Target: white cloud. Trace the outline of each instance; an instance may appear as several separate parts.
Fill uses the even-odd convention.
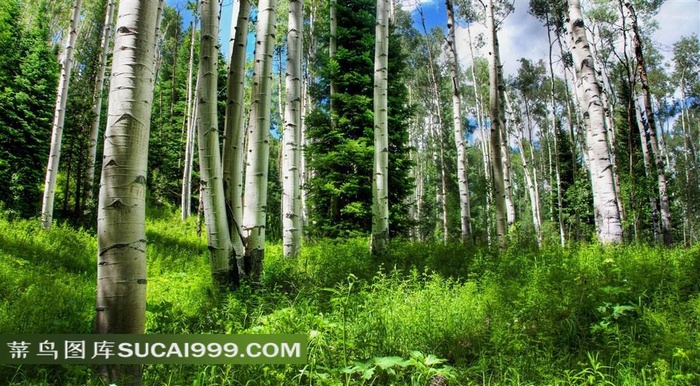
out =
[[[401,9],[402,9],[408,12],[413,12],[420,5],[424,5],[433,3],[434,0],[397,0],[397,3],[401,5]]]
[[[515,74],[519,66],[518,59],[524,57],[534,61],[547,58],[548,54],[548,45],[546,37],[546,30],[542,23],[528,13],[529,3],[524,1],[516,1],[514,12],[508,16],[498,33],[501,61],[504,67],[505,76]],[[459,26],[456,31],[457,48],[460,53],[460,62],[465,68],[472,65],[469,55],[468,36],[466,26]],[[487,33],[484,24],[474,23],[470,28],[473,41],[479,33]],[[475,52],[475,55],[486,56],[487,52],[485,47],[479,52]]]
[[[547,60],[548,54],[548,44],[546,36],[547,31],[541,22],[528,13],[529,1],[515,0],[515,11],[507,17],[498,33],[501,59],[506,76],[516,74],[519,66],[518,59],[523,57],[535,61],[542,59]],[[666,0],[655,18],[658,22],[659,28],[652,36],[656,46],[669,61],[672,55],[672,45],[682,37],[694,34],[700,35],[700,0]],[[460,63],[465,68],[471,65],[466,27],[460,25],[456,31],[457,48],[460,55]],[[472,40],[476,38],[477,34],[486,32],[485,26],[476,22],[471,27]],[[487,52],[483,49],[475,55],[486,56]],[[558,56],[558,47],[553,55]]]
[[[655,19],[658,21],[660,27],[653,35],[653,39],[657,48],[670,60],[672,56],[672,45],[682,37],[694,34],[700,36],[700,0],[666,0]]]

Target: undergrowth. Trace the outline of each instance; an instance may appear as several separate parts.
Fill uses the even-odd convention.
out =
[[[210,282],[205,236],[198,236],[195,219],[182,223],[173,214],[160,213],[147,223],[148,267],[147,333],[160,333],[301,333],[309,335],[308,362],[304,365],[147,365],[144,370],[144,385],[422,385],[439,375],[451,385],[577,384],[582,385],[694,385],[700,381],[700,247],[668,249],[638,245],[607,247],[580,245],[563,249],[555,245],[537,247],[517,236],[508,250],[498,253],[486,247],[393,241],[389,254],[378,261],[369,256],[367,239],[325,240],[305,244],[301,257],[295,260],[283,259],[280,244],[267,246],[262,288],[244,287],[233,293],[219,293]],[[60,225],[44,233],[35,221],[10,221],[0,217],[0,333],[88,333],[92,330],[95,288],[96,237],[88,232]],[[0,384],[29,385],[99,385],[88,366],[0,366]]]

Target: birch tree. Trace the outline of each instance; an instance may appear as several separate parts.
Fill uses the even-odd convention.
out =
[[[655,114],[652,107],[652,98],[648,78],[646,64],[642,42],[639,31],[635,9],[630,1],[624,4],[630,12],[633,37],[633,44],[636,62],[637,70],[642,89],[642,95],[644,102],[644,109],[649,137],[655,169],[657,176],[657,184],[660,202],[661,228],[664,244],[668,245],[672,243],[671,226],[671,219],[669,197],[667,189],[667,181],[665,169],[658,143],[656,133],[657,131]]]
[[[372,197],[372,219],[371,250],[373,255],[380,255],[387,249],[389,240],[388,163],[388,89],[389,15],[389,0],[377,0],[375,39],[374,80],[374,167]]]
[[[107,64],[109,46],[112,32],[113,15],[115,6],[115,0],[108,0],[105,13],[105,17],[102,35],[101,49],[99,56],[99,66],[97,78],[95,86],[93,108],[94,119],[91,128],[89,138],[87,162],[86,163],[86,186],[84,193],[87,200],[93,200],[93,189],[95,169],[97,144],[99,130],[101,119],[101,114],[103,97],[104,81]]]
[[[234,221],[237,227],[241,226],[243,207],[242,199],[243,195],[244,145],[244,131],[243,126],[245,87],[245,71],[247,40],[251,5],[249,0],[242,0],[234,4],[234,8],[238,7],[234,42],[232,46],[227,83],[227,99],[224,128],[223,173],[227,201],[231,208]]]
[[[181,200],[181,216],[182,220],[186,220],[190,216],[191,210],[191,200],[192,176],[193,158],[196,126],[195,122],[196,116],[196,104],[193,99],[193,95],[198,86],[198,82],[193,89],[194,64],[196,28],[198,17],[198,7],[195,2],[195,6],[193,11],[194,19],[190,26],[190,48],[188,68],[186,107],[186,115],[184,118],[184,123],[186,132],[185,153],[183,172]]]
[[[490,119],[491,117],[490,154],[491,164],[493,179],[493,193],[496,211],[496,234],[499,245],[504,246],[507,231],[506,196],[501,146],[502,146],[502,128],[505,123],[502,117],[502,108],[499,93],[499,88],[502,87],[499,83],[500,79],[498,72],[500,68],[499,47],[495,22],[494,17],[494,9],[493,0],[486,1],[486,12],[487,30],[489,46],[489,58],[490,99]]]
[[[269,151],[269,139],[272,77],[271,72],[275,39],[275,29],[277,0],[261,0],[259,4],[258,22],[256,30],[256,46],[254,62],[252,94],[252,101],[250,109],[250,121],[249,125],[247,163],[245,181],[245,195],[242,228],[243,237],[245,241],[245,253],[244,260],[246,272],[254,282],[258,281],[262,272],[262,266],[264,257]]]
[[[247,0],[241,0],[234,4],[236,19],[235,35],[232,47],[227,82],[227,98],[224,128],[223,170],[223,180],[227,206],[231,211],[229,218],[229,233],[237,259],[239,273],[244,273],[243,258],[244,247],[240,227],[242,223],[243,209],[244,135],[243,122],[245,90],[245,71],[247,40],[251,3]]]
[[[438,153],[433,157],[437,159],[439,180],[440,185],[436,190],[436,203],[440,208],[441,218],[440,220],[442,233],[443,243],[447,243],[449,235],[448,228],[448,214],[446,198],[447,194],[446,181],[445,144],[443,132],[442,111],[442,107],[440,97],[440,88],[436,72],[435,55],[433,51],[433,45],[427,31],[424,14],[421,6],[419,5],[418,10],[421,20],[421,25],[424,33],[426,49],[428,56],[428,63],[430,79],[430,90],[429,105],[432,107],[430,113],[430,133],[434,133],[433,137],[435,138],[433,142],[437,144]]]
[[[301,105],[302,101],[301,90],[302,75],[301,66],[301,57],[303,29],[303,0],[290,0],[287,36],[287,60],[285,116],[283,138],[283,166],[281,171],[283,178],[282,210],[283,224],[283,252],[286,257],[298,257],[300,250],[302,226],[301,215],[300,169],[301,153]]]
[[[616,196],[609,150],[608,148],[604,113],[601,98],[601,91],[596,76],[594,62],[586,34],[586,30],[579,0],[568,0],[569,20],[569,31],[574,62],[579,99],[583,114],[586,131],[586,141],[593,196],[596,227],[598,234],[598,238],[601,243],[618,243],[622,241],[622,229],[618,204]]]
[[[146,246],[145,217],[148,144],[154,83],[154,52],[156,16],[159,1],[155,0],[121,0],[115,36],[107,122],[98,209],[97,229],[98,251],[95,332],[99,334],[144,334],[146,311]],[[102,372],[108,383],[119,383],[140,384],[140,365],[106,365]]]
[[[330,31],[329,36],[329,40],[328,53],[330,62],[333,63],[335,60],[337,49],[337,0],[329,0],[329,27]],[[335,80],[335,76],[332,76],[330,82],[330,90],[329,101],[331,116],[331,125],[334,126],[336,118],[334,115],[336,112],[336,103],[335,99],[338,93],[337,84]]]
[[[66,41],[65,48],[61,62],[61,70],[55,108],[51,140],[51,144],[44,187],[44,191],[42,203],[41,218],[42,228],[48,230],[51,228],[53,216],[53,210],[57,177],[61,152],[61,147],[68,93],[73,65],[73,54],[78,32],[82,0],[75,0],[73,5],[69,31]]]
[[[470,211],[468,178],[467,174],[468,170],[465,138],[461,116],[461,104],[458,55],[457,56],[455,37],[455,24],[453,4],[451,0],[446,0],[448,33],[447,37],[448,51],[448,59],[450,63],[450,69],[452,84],[453,118],[453,123],[454,137],[457,150],[457,177],[459,193],[460,210],[461,238],[462,242],[467,242],[471,237],[471,226]]]
[[[199,77],[197,92],[198,110],[197,119],[200,163],[201,197],[203,202],[212,277],[218,284],[225,286],[236,284],[238,280],[238,270],[234,269],[230,263],[231,254],[233,250],[226,213],[226,207],[223,184],[217,113],[217,80],[219,5],[217,0],[200,0],[201,22]]]

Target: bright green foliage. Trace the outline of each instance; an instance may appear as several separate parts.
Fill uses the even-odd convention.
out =
[[[58,74],[58,62],[48,47],[50,40],[47,18],[40,12],[29,29],[20,24],[20,12],[19,3],[15,0],[0,0],[0,112],[0,182],[0,202],[13,213],[23,216],[32,216],[38,214],[42,185],[41,187],[50,136]],[[45,7],[46,3],[41,2],[38,7]]]
[[[374,53],[375,3],[367,0],[338,3],[338,51],[333,61],[329,62],[326,56],[316,57],[321,78],[319,87],[311,92],[318,106],[307,117],[309,144],[306,151],[309,168],[313,170],[313,176],[307,184],[311,212],[309,230],[312,234],[336,237],[369,232],[371,223],[371,195],[373,160],[373,59]],[[410,190],[407,123],[410,112],[405,81],[407,73],[406,58],[394,26],[389,39],[389,166],[389,187],[390,227],[392,232],[404,233],[407,227],[407,208],[404,201]],[[328,86],[331,79],[335,81],[338,89],[333,112],[329,111]],[[325,33],[318,41],[327,41]],[[335,117],[331,126],[331,113]]]

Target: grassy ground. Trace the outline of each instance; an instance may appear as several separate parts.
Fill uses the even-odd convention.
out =
[[[235,293],[220,294],[211,288],[204,237],[197,236],[195,220],[182,224],[174,214],[159,212],[149,216],[147,333],[301,333],[310,335],[308,364],[226,366],[146,365],[144,385],[424,385],[438,373],[455,385],[579,384],[584,385],[700,385],[700,247],[671,249],[634,246],[602,248],[594,245],[579,245],[565,249],[548,244],[539,251],[529,242],[514,239],[510,249],[499,255],[484,247],[394,242],[390,254],[378,262],[368,257],[367,239],[307,243],[302,256],[293,262],[282,258],[279,244],[267,247],[263,288],[254,291],[246,286]],[[0,220],[0,333],[90,333],[94,303],[96,241],[90,233],[59,225],[49,233],[41,231],[37,222]],[[97,385],[88,366],[0,366],[0,384],[31,385]]]

